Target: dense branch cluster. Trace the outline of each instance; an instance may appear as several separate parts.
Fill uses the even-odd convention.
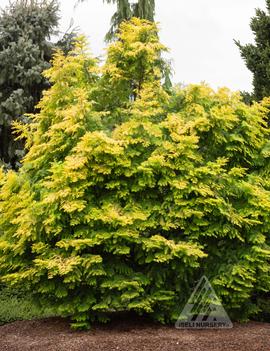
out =
[[[57,314],[72,317],[74,328],[86,328],[92,320],[106,320],[109,313],[119,311],[134,311],[148,314],[158,321],[171,322],[177,319],[181,308],[188,298],[194,282],[204,274],[208,276],[230,315],[238,319],[252,316],[258,311],[265,292],[270,290],[269,232],[270,228],[269,131],[266,121],[269,99],[249,106],[243,103],[239,94],[223,88],[215,92],[205,85],[173,88],[169,95],[162,82],[162,53],[166,48],[159,42],[157,26],[153,23],[134,18],[121,25],[117,40],[109,46],[107,60],[102,67],[87,53],[87,46],[83,38],[78,39],[75,49],[66,57],[59,50],[54,56],[52,67],[45,72],[45,76],[52,84],[38,105],[40,112],[30,116],[32,123],[25,125],[16,124],[16,129],[26,141],[28,151],[19,172],[2,173],[0,179],[0,269],[2,282],[32,291],[42,303],[54,306]]]

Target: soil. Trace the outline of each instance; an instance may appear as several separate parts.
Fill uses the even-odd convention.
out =
[[[75,332],[70,330],[68,321],[61,319],[52,318],[48,319],[29,321],[20,321],[8,324],[0,327],[0,351],[119,351],[222,351],[270,351],[270,324],[253,322],[246,324],[234,324],[234,328],[230,329],[208,330],[178,330],[173,327],[168,327],[151,323],[142,319],[130,319],[122,318],[112,322],[104,326],[96,325],[90,331],[84,332]]]

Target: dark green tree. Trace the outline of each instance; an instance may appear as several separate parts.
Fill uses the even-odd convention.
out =
[[[239,47],[241,55],[245,62],[247,67],[253,73],[253,83],[254,89],[252,94],[243,93],[245,101],[249,102],[252,100],[260,101],[263,97],[270,96],[270,0],[266,0],[266,11],[259,9],[256,10],[256,15],[251,20],[250,26],[255,37],[255,43],[253,44],[241,45],[240,41],[236,41],[236,45]]]
[[[130,0],[102,0],[108,4],[112,3],[117,5],[117,9],[112,17],[111,22],[111,26],[105,38],[109,42],[114,38],[116,33],[118,30],[119,26],[122,22],[126,20],[130,20],[133,16],[141,19],[145,19],[153,22],[155,14],[155,0],[139,0],[135,3],[130,3]],[[78,0],[78,2],[83,2],[86,0]]]
[[[41,97],[43,90],[49,87],[49,82],[40,74],[49,67],[55,45],[50,42],[50,37],[56,33],[58,22],[58,2],[55,0],[18,0],[11,3],[6,9],[2,10],[0,17],[0,159],[11,167],[16,168],[23,153],[23,142],[16,141],[16,135],[13,134],[12,125],[13,121],[21,121],[28,123],[27,113],[35,112],[35,107]],[[61,46],[65,45],[68,38],[66,35],[60,43]]]
[[[129,0],[104,0],[108,3],[116,3],[117,5],[117,9],[115,13],[113,15],[111,19],[111,25],[110,29],[106,35],[105,40],[109,42],[115,37],[115,34],[118,30],[119,26],[124,20],[128,20],[131,19],[132,15],[132,9]]]
[[[133,16],[136,17],[143,19],[149,20],[150,21],[154,21],[155,9],[155,0],[138,0],[138,2],[133,4]]]

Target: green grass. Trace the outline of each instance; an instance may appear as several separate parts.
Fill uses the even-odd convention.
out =
[[[22,291],[13,290],[6,288],[0,288],[0,325],[1,325],[18,320],[29,320],[39,318],[43,318],[53,316],[53,311],[47,308],[43,309],[37,306],[34,302],[33,298],[29,294],[27,295]]]

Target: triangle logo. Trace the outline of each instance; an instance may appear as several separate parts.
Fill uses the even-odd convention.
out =
[[[216,294],[207,277],[203,276],[198,283],[195,288],[187,303],[181,313],[175,325],[176,329],[209,329],[232,328],[233,325],[227,313],[223,307],[220,300]]]

